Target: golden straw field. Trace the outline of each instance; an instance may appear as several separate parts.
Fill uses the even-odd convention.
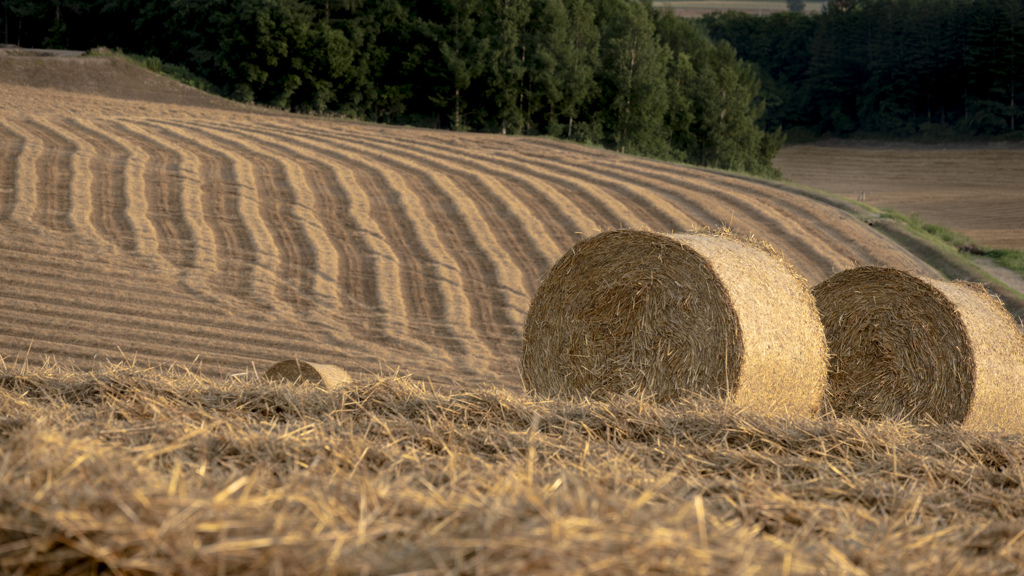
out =
[[[0,83],[0,259],[0,283],[7,324],[0,336],[2,354],[37,364],[50,354],[87,368],[125,357],[148,363],[193,362],[209,374],[231,374],[293,356],[376,373],[397,370],[441,382],[519,384],[516,362],[525,315],[543,273],[574,243],[597,232],[622,227],[681,232],[722,224],[772,243],[812,285],[856,263],[892,266],[929,275],[936,274],[900,247],[841,210],[761,182],[544,139],[442,132],[267,113],[239,107],[182,87],[177,104],[115,98],[119,88],[109,78],[105,96],[65,79],[128,64],[104,58],[50,58],[47,66],[69,65],[49,75],[79,92]],[[170,100],[159,76],[143,74],[157,100]]]
[[[857,216],[842,200],[753,178],[623,155],[550,139],[447,132],[293,115],[235,104],[182,86],[114,57],[38,57],[0,50],[0,574],[477,574],[1017,574],[1024,570],[1024,439],[922,419],[860,420],[825,414],[774,413],[712,397],[615,394],[549,400],[524,389],[518,366],[527,314],[547,271],[582,239],[625,227],[667,235],[724,225],[751,244],[767,241],[810,286],[858,265],[887,266],[937,281],[942,275]],[[737,320],[763,326],[766,342],[740,342],[748,351],[786,337],[786,311],[777,306],[781,280],[752,295]],[[323,370],[323,383],[298,383],[264,378],[270,365],[294,358],[294,370]],[[739,277],[754,257],[730,261]]]

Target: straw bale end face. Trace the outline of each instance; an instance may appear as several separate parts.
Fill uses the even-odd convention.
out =
[[[668,235],[620,229],[580,241],[556,263],[543,280],[531,304],[524,328],[521,370],[526,387],[540,394],[596,398],[612,394],[638,394],[664,401],[684,395],[712,395],[775,410],[804,414],[816,412],[825,380],[824,339],[810,293],[800,279],[781,261],[758,247],[731,238],[696,234]]]
[[[338,387],[352,382],[351,376],[343,369],[334,365],[309,363],[295,359],[290,359],[273,364],[265,373],[265,379],[281,379],[291,382],[309,382],[315,384],[321,384],[327,388]]]
[[[862,267],[840,272],[813,288],[831,354],[827,402],[837,415],[870,419],[906,417],[912,421],[933,420],[937,422],[962,424],[966,427],[1024,432],[1024,340],[1001,304],[981,288],[960,283],[923,279],[893,268]]]

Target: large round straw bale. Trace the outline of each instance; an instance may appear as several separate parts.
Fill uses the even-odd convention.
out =
[[[999,300],[989,295],[980,285],[920,278],[894,268],[860,267],[839,273],[813,288],[831,353],[827,402],[837,415],[865,418],[906,417],[915,422],[929,418],[940,423],[960,423],[966,428],[1000,429],[1009,432],[1024,431],[1024,337]]]
[[[688,395],[712,395],[765,411],[807,415],[819,410],[826,382],[827,364],[824,336],[812,296],[805,283],[776,253],[724,234],[661,234],[630,229],[603,233],[575,244],[546,274],[531,304],[524,327],[521,369],[526,388],[547,395],[599,397],[614,393],[642,394],[661,401]]]
[[[295,359],[289,359],[276,363],[265,371],[265,379],[282,379],[292,382],[300,382],[321,383],[328,388],[341,386],[352,382],[351,376],[343,369],[334,365],[309,363]]]

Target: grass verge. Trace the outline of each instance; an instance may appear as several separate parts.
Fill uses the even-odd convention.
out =
[[[1024,251],[1011,249],[997,249],[976,244],[967,236],[942,226],[922,222],[918,215],[906,216],[890,210],[883,211],[884,217],[904,222],[911,229],[923,234],[928,235],[937,241],[956,249],[959,253],[967,253],[991,258],[1001,266],[1017,273],[1024,277]]]
[[[968,248],[974,246],[966,236],[941,227],[922,223],[916,216],[908,217],[891,211],[883,212],[882,217],[869,220],[871,225],[941,273],[945,278],[983,283],[989,291],[999,297],[1010,314],[1019,322],[1024,322],[1024,294],[989,274],[975,263],[974,255],[986,255],[987,253]]]
[[[543,401],[495,388],[443,394],[408,378],[371,378],[337,390],[267,381],[254,375],[213,380],[180,367],[145,369],[122,363],[90,373],[51,363],[41,368],[0,367],[0,571],[7,573],[219,573],[462,574],[939,573],[954,565],[961,574],[1012,574],[1024,569],[1024,437],[966,433],[950,426],[917,426],[891,421],[869,423],[835,418],[766,418],[714,400],[690,400],[661,405],[630,397],[584,402]]]
[[[949,279],[970,281],[985,284],[989,291],[1001,299],[1010,313],[1024,325],[1024,292],[1013,288],[979,267],[974,257],[981,256],[991,259],[994,263],[1024,278],[1024,251],[980,247],[968,237],[944,227],[923,222],[918,215],[907,216],[891,210],[880,210],[868,204],[818,190],[790,183],[768,182],[773,186],[813,199],[838,209],[870,225]],[[753,177],[733,175],[751,181],[759,181]]]
[[[184,66],[162,62],[160,58],[153,56],[145,56],[121,52],[120,48],[113,50],[100,48],[89,51],[88,55],[113,55],[124,59],[150,71],[157,73],[192,87],[215,95],[222,96],[221,91],[211,82],[205,78],[194,73]]]

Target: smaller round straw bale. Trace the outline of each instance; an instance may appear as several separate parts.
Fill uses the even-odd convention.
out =
[[[351,376],[343,369],[333,365],[308,363],[293,358],[276,363],[265,371],[265,379],[282,379],[292,382],[300,382],[321,383],[328,388],[338,387],[352,382]]]
[[[824,326],[831,356],[826,402],[837,415],[869,419],[905,417],[915,422],[931,419],[940,423],[955,423],[969,429],[996,429],[1008,432],[1024,431],[1024,337],[1001,303],[979,285],[922,278],[891,268],[859,267],[836,274],[813,289]]]
[[[827,360],[824,336],[813,298],[803,279],[774,252],[722,232],[711,234],[667,234],[619,229],[582,240],[560,258],[542,280],[525,320],[520,369],[527,389],[546,395],[598,398],[610,394],[637,394],[664,401],[683,396],[702,395],[726,398],[761,411],[810,416],[819,410],[826,382]]]

